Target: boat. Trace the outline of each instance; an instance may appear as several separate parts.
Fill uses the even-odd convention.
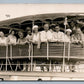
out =
[[[16,45],[0,46],[0,78],[7,81],[7,80],[12,81],[17,80],[21,81],[28,80],[26,81],[30,80],[43,81],[48,80],[52,81],[53,80],[84,80],[84,74],[83,76],[84,71],[84,67],[83,69],[84,63],[84,48],[77,44],[73,44],[66,42],[59,42],[61,43],[55,42],[49,42],[47,43],[41,43],[41,49],[37,49],[35,44],[32,44],[32,52],[29,47],[30,45],[31,44],[21,45]],[[49,24],[55,24],[59,23],[60,25],[61,31],[65,32],[63,31],[65,30],[64,21],[67,16],[68,20],[68,24],[69,23],[72,21],[80,20],[82,21],[84,20],[84,16],[81,16],[80,13],[52,13],[48,14],[44,14],[32,15],[16,18],[2,21],[0,21],[0,30],[5,32],[5,35],[7,35],[8,31],[11,29],[13,29],[17,31],[21,31],[25,32],[26,28],[27,27],[31,27],[31,29],[33,25],[38,25],[39,27],[39,31],[41,31],[44,23],[46,22]],[[25,71],[21,71],[20,68],[23,68],[23,65],[25,65],[27,66],[27,70]],[[22,61],[22,60],[26,60],[27,62],[27,64],[23,64]],[[20,63],[16,61],[19,60],[20,62]],[[82,28],[83,30],[83,25]],[[3,64],[2,62],[3,60]]]

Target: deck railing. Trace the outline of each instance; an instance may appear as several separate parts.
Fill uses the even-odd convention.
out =
[[[17,67],[16,68],[16,72],[17,70],[17,68],[20,64],[20,66],[23,65],[21,66],[25,65],[21,62],[24,61],[26,58],[27,63],[26,61],[26,65],[29,65],[30,66],[30,70],[33,71],[33,68],[37,65],[40,65],[36,63],[36,65],[35,62],[39,60],[41,61],[41,65],[40,63],[41,66],[44,60],[44,62],[47,61],[49,62],[44,64],[47,65],[48,65],[52,67],[52,63],[53,61],[57,61],[58,59],[62,59],[61,62],[62,60],[61,66],[62,64],[62,67],[64,70],[61,71],[65,71],[65,69],[64,67],[66,63],[66,60],[73,59],[82,59],[83,61],[84,57],[84,49],[81,45],[75,44],[65,43],[59,42],[61,43],[55,42],[49,42],[47,43],[41,43],[41,47],[42,48],[38,49],[36,44],[32,44],[18,45],[12,45],[4,46],[0,46],[0,61],[1,59],[0,66],[0,71],[2,68],[2,66],[6,66],[5,67],[6,72],[7,71],[9,66],[11,69],[12,70],[13,70],[13,66]],[[35,66],[33,65],[35,64]],[[31,45],[33,46],[30,46]]]

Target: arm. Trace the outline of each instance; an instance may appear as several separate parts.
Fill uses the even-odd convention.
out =
[[[84,25],[84,22],[77,20],[77,24],[78,23],[82,25]]]
[[[41,39],[41,34],[39,32],[39,38],[37,46],[38,49],[40,49],[41,40],[40,37]]]
[[[78,41],[74,35],[72,35],[71,38],[71,42],[74,43],[78,43]]]
[[[16,43],[16,44],[20,44],[20,39],[18,39]]]

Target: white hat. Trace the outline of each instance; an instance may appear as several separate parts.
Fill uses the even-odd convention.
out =
[[[70,32],[71,34],[72,30],[70,29],[66,29],[66,32]]]
[[[34,25],[32,29],[34,30],[36,27],[38,30],[38,25]]]

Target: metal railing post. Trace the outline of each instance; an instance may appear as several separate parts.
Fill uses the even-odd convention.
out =
[[[31,60],[31,72],[33,69],[33,43],[32,45],[32,49]]]
[[[66,31],[66,27],[68,23],[67,21],[67,17],[65,17],[65,19],[64,24],[65,28],[64,41],[64,46],[63,57],[63,61],[62,72],[64,72],[65,68],[65,43],[66,45],[65,40],[66,40],[65,37]]]
[[[7,67],[8,63],[7,65],[8,55],[8,44],[6,47],[6,70],[7,72]]]
[[[70,43],[69,41],[68,48],[68,61],[70,58]]]
[[[65,64],[65,43],[64,41],[64,45],[63,56],[63,63],[62,68],[62,72],[64,72]]]
[[[12,60],[12,45],[10,45],[10,57]]]
[[[49,43],[47,41],[47,60],[49,60]]]
[[[52,64],[51,66],[51,61],[50,59],[49,71],[51,72],[52,70],[52,66],[51,68]]]
[[[29,50],[28,48],[29,55],[29,59],[30,61],[30,57],[31,53],[30,55],[31,51],[30,48],[31,50],[31,44],[29,42]]]

